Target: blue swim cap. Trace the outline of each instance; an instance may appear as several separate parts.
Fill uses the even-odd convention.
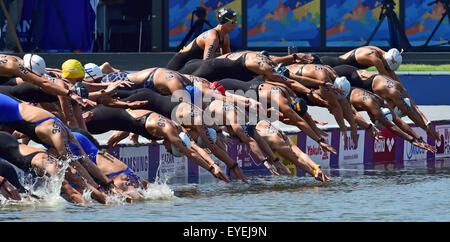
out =
[[[213,145],[216,142],[217,138],[217,133],[214,129],[210,128],[207,128],[206,133],[207,137],[211,140],[209,140]],[[205,144],[200,136],[199,136],[197,140],[197,145],[202,148],[207,148],[206,144]]]
[[[192,85],[187,85],[186,84],[185,89],[189,93],[191,101],[192,104],[201,103],[202,97],[202,91],[198,88]]]

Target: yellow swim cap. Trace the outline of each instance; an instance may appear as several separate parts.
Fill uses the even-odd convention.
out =
[[[83,67],[81,63],[77,60],[73,59],[69,59],[62,64],[62,73],[64,78],[84,78],[85,74],[85,72]]]

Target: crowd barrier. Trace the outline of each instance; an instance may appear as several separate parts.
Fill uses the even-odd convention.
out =
[[[349,145],[345,150],[341,137],[340,130],[334,129],[326,130],[329,135],[325,138],[337,151],[337,155],[322,151],[319,147],[318,143],[308,137],[303,133],[289,133],[288,135],[301,150],[306,153],[318,164],[332,176],[340,176],[350,172],[362,173],[366,170],[377,169],[383,169],[424,168],[439,168],[450,167],[450,120],[445,121],[437,121],[432,124],[440,134],[442,140],[438,144],[419,127],[411,126],[414,131],[421,136],[431,145],[435,145],[439,151],[435,154],[416,147],[401,138],[396,136],[386,129],[380,129],[385,139],[373,140],[364,129],[358,129],[358,142],[356,146],[349,138]],[[139,175],[153,182],[157,179],[162,179],[171,183],[183,184],[192,183],[204,183],[214,179],[210,173],[184,157],[179,158],[171,155],[163,145],[144,145],[138,146],[120,145],[107,151],[124,162]],[[237,161],[239,165],[247,176],[264,175],[270,174],[261,161],[256,158],[244,144],[238,142],[234,142],[226,148],[231,158]],[[295,176],[311,176],[295,166],[291,162],[280,157]],[[223,163],[219,162],[222,170],[226,171],[228,176],[231,177],[229,171]]]

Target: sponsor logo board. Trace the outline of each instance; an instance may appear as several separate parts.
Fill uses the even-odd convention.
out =
[[[436,147],[437,149],[436,158],[449,157],[450,157],[450,125],[436,125],[436,130],[439,134],[441,140],[440,142],[436,141]]]
[[[188,160],[186,156],[180,157],[175,157],[165,149],[164,145],[160,145],[160,152],[158,172],[157,176],[164,181],[166,181],[173,178],[177,178],[177,182],[180,179],[185,180],[184,183],[187,183],[188,175]]]
[[[306,149],[304,152],[316,163],[320,165],[321,165],[322,169],[325,169],[330,168],[330,157],[331,153],[326,151],[322,150],[319,144],[314,140],[307,136],[306,143]],[[331,144],[331,140],[332,134],[331,132],[327,132],[329,135],[326,137],[324,137],[325,141],[329,144]]]
[[[352,140],[350,135],[350,131],[347,132],[347,140],[348,138],[347,145],[348,143],[347,148],[344,148],[344,143],[341,137],[340,137],[339,153],[339,167],[344,164],[357,164],[361,163],[361,165],[364,161],[364,153],[365,131],[363,130],[358,130],[357,133],[357,147]]]
[[[148,146],[132,147],[126,146],[128,147],[120,147],[119,152],[119,159],[123,162],[139,176],[145,179],[148,179],[149,159],[149,155]]]
[[[381,135],[385,138],[377,140],[374,140],[373,151],[374,149],[374,155],[373,160],[374,162],[385,161],[390,161],[395,160],[395,146],[396,148],[395,140],[395,136],[393,133],[386,129],[381,129]]]
[[[405,140],[404,143],[404,147],[403,160],[426,160],[427,156],[426,152],[425,150],[412,145],[411,143]],[[412,130],[420,136],[421,136],[426,142],[427,138],[426,132],[422,129],[418,127],[411,127]]]

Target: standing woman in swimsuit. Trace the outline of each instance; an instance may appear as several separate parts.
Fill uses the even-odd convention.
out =
[[[386,75],[369,72],[363,70],[359,70],[355,67],[348,65],[341,65],[333,68],[339,76],[345,76],[349,81],[352,87],[358,87],[374,93],[386,100],[393,107],[396,114],[401,117],[408,116],[415,124],[423,129],[428,135],[432,136],[435,140],[439,141],[440,137],[433,128],[428,125],[432,122],[425,117],[400,83]]]
[[[169,69],[177,71],[183,67],[189,60],[198,59],[207,59],[214,58],[217,49],[220,49],[221,54],[231,53],[230,40],[228,34],[232,32],[237,25],[237,14],[232,9],[226,8],[221,8],[218,13],[218,18],[219,24],[214,28],[204,32],[196,38],[189,44],[177,53],[175,55],[169,62],[166,67]]]
[[[401,82],[397,75],[393,72],[398,69],[402,62],[402,58],[401,53],[395,47],[386,52],[378,47],[374,46],[364,46],[355,49],[344,54],[338,57],[324,56],[320,58],[323,64],[333,67],[344,64],[353,66],[359,69],[366,69],[374,65],[380,74],[386,75],[399,82]]]

